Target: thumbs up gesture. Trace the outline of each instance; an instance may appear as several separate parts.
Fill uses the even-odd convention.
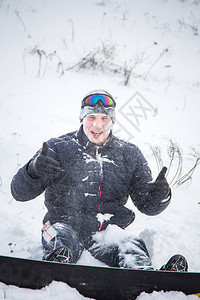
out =
[[[61,171],[60,163],[56,160],[48,156],[49,147],[47,142],[44,142],[43,145],[41,152],[36,156],[34,160],[31,161],[28,167],[28,171],[29,175],[33,178],[38,178],[43,176],[48,177],[57,177]]]
[[[166,172],[167,172],[167,168],[165,167],[164,166],[158,176],[154,182],[148,183],[148,191],[155,200],[161,200],[161,201],[167,198],[171,195],[171,190],[165,176]]]

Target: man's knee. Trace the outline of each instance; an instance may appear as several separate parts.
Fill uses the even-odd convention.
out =
[[[80,239],[78,235],[72,228],[72,227],[64,223],[61,223],[57,222],[56,224],[50,225],[46,226],[46,223],[44,226],[42,232],[42,242],[44,250],[44,255],[43,259],[49,255],[52,252],[57,249],[61,247],[67,247],[71,250],[72,254],[72,259],[74,263],[79,259],[82,253],[83,249],[83,245],[80,241]]]

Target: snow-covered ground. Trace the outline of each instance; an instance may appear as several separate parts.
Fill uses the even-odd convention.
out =
[[[40,259],[42,255],[40,240],[40,232],[45,209],[43,202],[43,195],[32,201],[25,203],[17,203],[10,194],[10,182],[17,169],[21,166],[41,147],[42,143],[50,138],[78,129],[80,102],[85,93],[91,90],[101,88],[111,93],[117,100],[117,122],[115,126],[116,135],[137,144],[146,156],[155,178],[160,170],[153,153],[161,151],[164,166],[170,167],[169,151],[173,156],[173,148],[177,151],[168,175],[169,183],[174,179],[178,166],[182,166],[182,176],[193,167],[196,159],[200,157],[199,124],[200,101],[198,97],[200,90],[200,0],[195,0],[75,0],[34,0],[0,0],[0,35],[1,39],[0,56],[1,63],[0,76],[0,149],[1,153],[0,168],[0,196],[1,204],[0,217],[1,255]],[[141,237],[145,240],[156,269],[163,265],[174,253],[180,253],[187,257],[190,272],[200,272],[200,217],[199,190],[200,170],[198,166],[192,176],[192,180],[178,187],[171,185],[173,193],[172,202],[166,211],[155,217],[148,217],[137,211],[129,200],[127,205],[136,211],[136,221],[126,230]],[[84,299],[80,294],[63,283],[54,282],[38,292],[0,284],[0,299]],[[198,296],[187,296],[179,292],[159,293],[141,294],[137,299],[196,299]],[[92,265],[99,264],[85,251],[79,263]]]

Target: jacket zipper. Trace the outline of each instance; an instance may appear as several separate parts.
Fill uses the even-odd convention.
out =
[[[98,207],[99,213],[101,211],[100,204],[100,200],[102,191],[101,188],[102,188],[103,174],[102,164],[100,165],[101,167],[101,179],[100,183],[99,196],[99,202]],[[103,225],[103,221],[102,221],[98,230],[99,232],[101,230]]]
[[[99,199],[98,209],[99,213],[101,212],[100,203],[101,196],[102,192],[102,188],[103,174],[102,162],[100,161],[99,160],[100,166],[100,181],[99,194],[98,199],[99,197],[98,201]],[[98,230],[99,231],[101,230],[103,225],[103,221],[102,221]],[[97,146],[96,153],[96,158],[98,154],[98,148]]]

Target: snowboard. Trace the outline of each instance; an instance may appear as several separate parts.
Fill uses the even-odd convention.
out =
[[[200,273],[190,272],[177,272],[153,270],[139,270],[125,269],[106,267],[87,266],[74,264],[67,264],[28,259],[18,258],[6,256],[0,256],[0,281],[8,285],[13,285],[24,288],[39,289],[48,285],[54,280],[66,283],[70,286],[77,289],[83,296],[95,299],[135,299],[142,291],[149,293],[156,291],[181,291],[187,295],[200,293]]]

